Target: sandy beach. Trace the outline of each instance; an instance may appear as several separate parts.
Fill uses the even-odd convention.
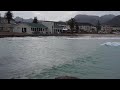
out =
[[[0,38],[5,37],[19,37],[32,36],[73,36],[86,37],[84,36],[93,37],[120,37],[120,34],[58,34],[44,35],[36,35],[23,33],[7,32],[0,32]]]

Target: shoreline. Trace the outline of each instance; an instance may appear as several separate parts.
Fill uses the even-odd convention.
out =
[[[45,36],[71,36],[75,37],[73,36],[77,37],[75,36],[80,37],[86,37],[84,36],[93,37],[120,37],[120,34],[55,34],[45,35],[47,34],[43,35],[44,34],[40,35],[27,34],[23,33],[11,33],[5,32],[1,33],[0,31],[0,38],[11,37],[32,37]]]

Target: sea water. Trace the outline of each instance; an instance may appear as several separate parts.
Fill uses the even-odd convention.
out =
[[[0,38],[0,79],[54,79],[55,77],[62,76],[72,76],[77,77],[83,79],[119,79],[120,77],[120,69],[119,71],[120,65],[120,38],[114,38],[106,37],[108,38],[103,37],[99,38],[81,37],[57,37],[51,36],[45,37],[39,36],[41,37],[22,37],[4,38]]]

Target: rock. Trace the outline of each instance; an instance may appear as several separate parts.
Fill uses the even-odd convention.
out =
[[[80,78],[68,76],[61,76],[59,77],[54,78],[57,79],[78,79]]]

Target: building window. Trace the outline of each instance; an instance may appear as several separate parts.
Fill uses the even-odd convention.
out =
[[[43,30],[44,32],[44,29]]]
[[[26,32],[27,30],[27,28],[22,28],[22,32]]]
[[[26,28],[24,28],[24,32],[26,32]]]
[[[23,29],[22,27],[22,31],[23,33]]]

